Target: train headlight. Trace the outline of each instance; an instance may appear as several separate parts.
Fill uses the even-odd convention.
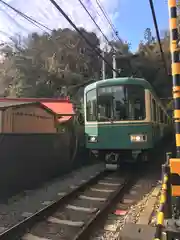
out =
[[[93,143],[97,142],[97,136],[89,136],[88,138],[88,142]]]
[[[138,134],[136,135],[130,135],[131,142],[143,142],[147,141],[147,135],[143,134]]]

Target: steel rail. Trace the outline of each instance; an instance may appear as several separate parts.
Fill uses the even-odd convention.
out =
[[[39,222],[42,221],[48,217],[56,211],[59,207],[64,205],[70,199],[76,197],[76,196],[79,192],[83,191],[90,185],[96,182],[100,179],[101,179],[103,175],[107,175],[109,173],[104,170],[101,171],[101,172],[94,177],[91,178],[79,186],[63,196],[59,199],[46,206],[34,214],[21,221],[15,225],[0,234],[0,240],[8,240],[12,239],[13,240],[18,239],[29,229]]]

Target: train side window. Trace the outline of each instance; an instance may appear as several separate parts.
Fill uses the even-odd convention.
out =
[[[157,104],[156,106],[156,110],[157,122],[160,122],[160,108]]]
[[[160,107],[160,121],[162,124],[164,120],[162,119],[164,119],[163,116],[164,113],[162,109]]]
[[[152,99],[152,103],[153,113],[153,119],[156,123],[157,119],[156,108],[156,104],[154,99]]]

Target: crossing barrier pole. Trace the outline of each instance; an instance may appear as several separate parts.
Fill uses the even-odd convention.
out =
[[[173,92],[174,110],[175,130],[176,138],[176,157],[180,159],[180,61],[178,45],[178,36],[177,19],[177,15],[176,0],[168,0],[169,14],[169,18],[170,38],[170,42],[171,58],[172,62],[171,67],[172,71],[173,87]]]

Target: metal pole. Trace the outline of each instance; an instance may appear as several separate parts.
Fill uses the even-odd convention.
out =
[[[166,162],[164,166],[164,170],[168,177],[167,184],[166,183],[167,188],[166,193],[166,205],[165,214],[165,218],[170,218],[168,219],[172,218],[172,203],[171,198],[172,194],[171,191],[170,172],[169,161],[172,156],[172,153],[171,152],[167,152],[166,155]]]
[[[116,57],[114,53],[113,55],[113,69],[115,69],[116,71]],[[113,70],[113,78],[116,78],[116,72]]]
[[[104,59],[102,59],[102,78],[104,81],[105,77],[105,63]],[[103,58],[105,57],[104,50],[102,53]]]
[[[180,62],[178,46],[178,38],[177,19],[177,15],[176,0],[168,0],[169,13],[169,17],[170,39],[170,45],[172,62],[171,66],[172,70],[173,86],[173,90],[174,108],[174,115],[175,124],[176,144],[176,157],[179,158],[180,156]]]

